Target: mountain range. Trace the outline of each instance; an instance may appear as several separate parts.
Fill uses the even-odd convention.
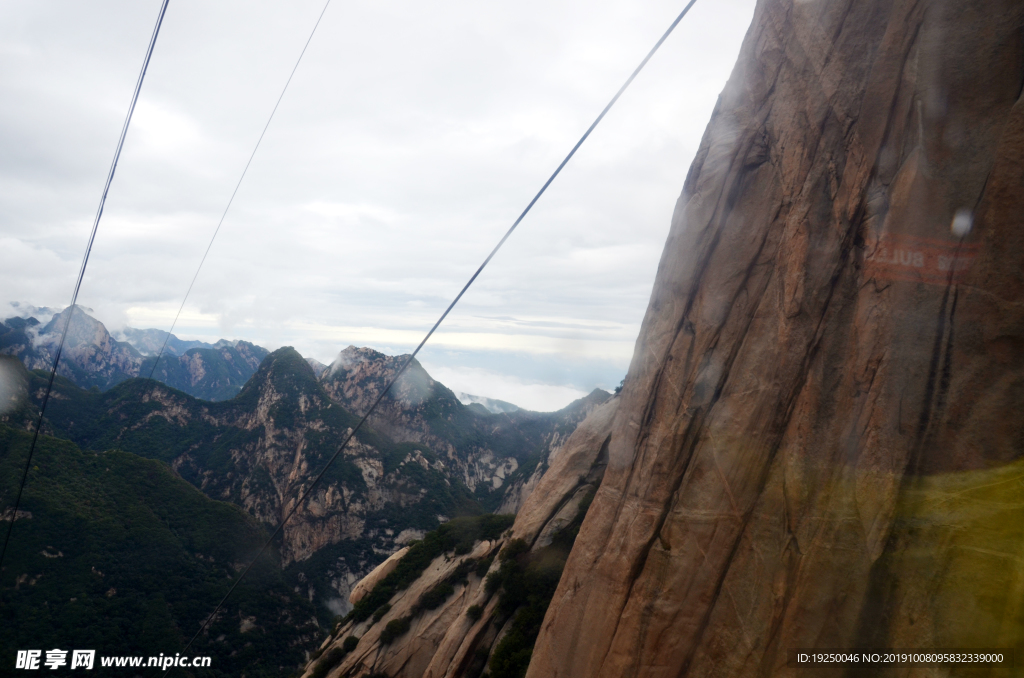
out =
[[[133,345],[113,339],[100,322],[76,310],[68,336],[68,362],[55,379],[42,430],[44,441],[83,456],[118,453],[156,465],[161,473],[198,488],[208,500],[236,506],[260,530],[272,530],[293,506],[405,358],[349,346],[331,366],[322,366],[287,347],[264,355],[238,392],[220,400],[204,399],[173,386],[177,382],[197,393],[225,393],[264,350],[245,342],[209,347],[178,344],[159,380],[134,378],[152,360]],[[537,413],[502,404],[508,412],[493,413],[479,403],[466,405],[415,361],[326,474],[320,486],[284,529],[276,545],[278,569],[290,592],[305,601],[321,628],[350,610],[350,589],[385,558],[452,518],[498,510],[514,512],[535,486],[549,460],[588,413],[611,397],[599,390],[555,413]],[[47,380],[52,339],[62,313],[45,325],[21,318],[4,321],[0,367],[8,384],[16,384],[0,422],[14,432],[33,428]],[[288,645],[315,648],[314,634],[298,624]],[[2,582],[16,586],[17,577],[33,573],[4,570]],[[12,459],[14,444],[0,446],[0,458]],[[163,341],[161,335],[136,333],[131,338]],[[9,507],[13,492],[8,485],[0,501]],[[251,623],[266,629],[270,621],[257,615]],[[292,656],[284,648],[277,660]],[[163,514],[177,509],[164,505]]]
[[[140,376],[151,377],[197,398],[215,401],[228,399],[237,394],[270,351],[247,341],[222,339],[214,343],[182,339],[163,330],[126,327],[113,333],[81,306],[77,306],[72,315],[58,373],[84,388],[95,387],[106,390],[126,379]],[[0,321],[0,354],[17,356],[30,369],[49,369],[68,311],[36,307],[12,302],[11,306],[24,314]],[[460,392],[456,397],[466,405],[478,404],[491,413],[513,412],[521,408],[509,402]],[[318,380],[330,367],[311,357],[305,357]],[[49,320],[44,323],[33,316],[32,311]],[[163,352],[155,371],[154,363]]]
[[[160,330],[144,330],[126,329],[123,334],[125,341],[120,341],[110,334],[105,326],[78,306],[73,311],[69,308],[57,313],[45,324],[34,318],[9,318],[0,323],[0,354],[17,356],[29,369],[50,369],[65,321],[71,315],[58,373],[84,388],[108,389],[128,379],[152,374],[153,378],[197,397],[209,400],[224,400],[237,394],[269,351],[246,341],[220,341],[215,344],[181,340]],[[166,338],[168,347],[157,364],[157,354]]]

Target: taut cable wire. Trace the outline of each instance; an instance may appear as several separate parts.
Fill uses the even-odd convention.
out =
[[[166,349],[167,345],[196,281],[222,225],[265,135],[309,45],[331,1],[327,0],[278,98],[221,216],[193,277],[188,287],[171,326],[157,355],[148,378],[152,380],[158,365]],[[115,442],[119,441],[121,437],[130,427],[135,419],[142,401],[141,397],[137,399],[125,426],[120,431]]]
[[[691,0],[684,8],[620,88],[533,198],[453,300],[416,348],[408,357],[357,424],[345,437],[337,450],[280,523],[274,532],[255,556],[252,561],[235,581],[227,593],[214,610],[206,619],[185,648],[186,652],[207,626],[248,572],[318,485],[326,472],[415,358],[423,347],[524,218],[604,117],[692,7],[697,0]]]
[[[41,403],[39,415],[29,450],[24,471],[14,505],[11,521],[0,555],[0,572],[17,515],[23,491],[42,424],[44,415],[70,324],[75,312],[77,300],[105,204],[106,199],[111,186],[133,114],[164,17],[169,0],[163,0],[126,117],[101,197],[73,293],[71,303],[66,311],[60,340],[55,353],[47,386]]]

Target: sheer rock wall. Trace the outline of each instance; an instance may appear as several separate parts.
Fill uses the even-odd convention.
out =
[[[720,98],[679,200],[613,428],[607,473],[580,532],[537,641],[527,678],[791,675],[786,650],[801,647],[1022,647],[1024,584],[1020,508],[1024,503],[1018,459],[1024,451],[1024,189],[1024,4],[1014,0],[761,0],[731,79]],[[976,516],[916,505],[961,491],[977,493]],[[964,527],[995,524],[986,546],[959,544]],[[999,506],[980,503],[990,483],[1007,497]]]

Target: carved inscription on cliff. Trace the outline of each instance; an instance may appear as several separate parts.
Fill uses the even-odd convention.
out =
[[[884,280],[918,282],[935,285],[960,284],[973,262],[978,246],[957,241],[915,237],[902,235],[885,235],[880,238],[875,246],[867,251],[865,258],[866,273],[871,277]]]

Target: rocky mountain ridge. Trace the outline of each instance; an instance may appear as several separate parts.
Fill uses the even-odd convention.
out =
[[[598,389],[556,413],[538,413],[520,409],[492,413],[464,405],[451,390],[431,378],[415,359],[369,419],[370,424],[396,441],[422,443],[452,459],[473,457],[475,464],[462,468],[464,484],[472,490],[484,489],[488,483],[497,490],[526,462],[539,460],[546,454],[543,450],[557,447],[592,410],[610,397],[608,393]],[[405,361],[406,356],[389,356],[370,349],[351,346],[343,350],[320,378],[320,383],[332,398],[355,414],[362,416]]]
[[[412,367],[427,390],[417,405],[403,405],[403,388],[386,409],[401,420],[388,429],[403,435],[394,438],[371,427],[364,428],[328,472],[321,487],[285,528],[280,548],[291,579],[319,606],[323,620],[346,610],[350,587],[385,557],[451,517],[480,512],[503,502],[505,480],[517,478],[517,469],[540,467],[582,417],[609,396],[598,393],[557,413],[516,412],[511,415],[495,415],[464,406],[416,364]],[[60,376],[55,383],[43,432],[70,439],[89,451],[117,447],[164,462],[212,498],[236,503],[264,524],[272,527],[287,513],[359,418],[331,396],[308,362],[289,347],[270,354],[236,398],[218,402],[202,401],[154,381],[129,379],[104,392],[84,391]],[[29,397],[21,410],[0,417],[18,427],[30,426],[46,381],[42,373],[27,373],[12,356],[7,364],[17,366]],[[362,393],[373,389],[383,373],[371,365],[348,377],[366,381],[368,385],[348,383],[336,373],[326,383],[338,392]],[[391,364],[395,359],[374,353],[378,365]]]
[[[234,346],[239,342],[222,339],[213,344],[197,340],[183,340],[163,330],[155,329],[140,329],[127,327],[122,330],[113,334],[116,339],[128,343],[145,356],[157,355],[163,348],[165,355],[179,356],[194,348],[215,349],[230,346]]]
[[[185,342],[170,334],[165,354],[154,371],[155,356],[168,333],[158,330],[125,330],[126,341],[118,341],[102,323],[77,306],[72,314],[68,308],[56,314],[44,325],[34,318],[9,318],[0,323],[0,354],[17,356],[28,369],[50,369],[63,326],[68,314],[72,315],[58,373],[84,388],[96,387],[104,391],[128,379],[152,373],[154,378],[194,396],[210,400],[224,400],[237,394],[269,352],[246,341],[231,342],[222,340],[212,345],[201,342]]]

